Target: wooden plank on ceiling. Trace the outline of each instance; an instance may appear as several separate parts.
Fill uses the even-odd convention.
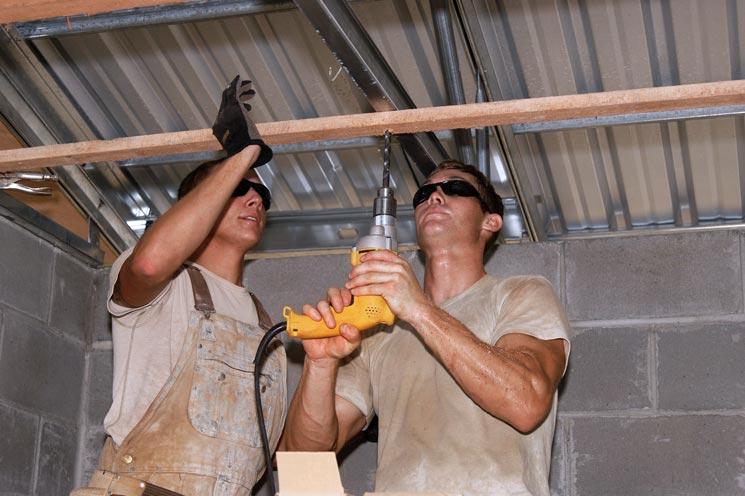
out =
[[[83,15],[90,15],[149,6],[182,3],[193,0],[53,0],[5,0],[0,3],[0,23],[5,24],[42,20],[57,17],[67,17]]]
[[[396,134],[571,119],[745,104],[745,80],[719,82],[537,98],[338,116],[257,124],[258,129],[267,144],[278,144],[383,135],[387,129]],[[121,160],[151,156],[220,150],[220,146],[209,129],[46,146],[7,151],[0,156],[0,171],[25,170],[62,165]]]

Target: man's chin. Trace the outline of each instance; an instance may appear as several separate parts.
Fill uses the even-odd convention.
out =
[[[422,224],[417,228],[417,232],[422,233],[428,235],[435,235],[439,234],[446,233],[452,230],[452,226],[441,216],[431,217],[423,220]]]
[[[245,248],[245,252],[251,250],[258,246],[261,240],[261,236],[251,236],[242,239],[241,242],[242,246]]]

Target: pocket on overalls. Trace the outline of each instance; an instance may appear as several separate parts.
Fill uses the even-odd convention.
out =
[[[192,426],[204,435],[244,444],[254,447],[262,447],[258,428],[254,387],[254,354],[260,340],[257,336],[239,336],[239,342],[208,339],[200,339],[198,344],[193,383],[189,399],[188,414]],[[273,394],[279,388],[274,387],[272,375],[262,373],[260,378],[261,390]],[[262,394],[265,418],[271,419],[273,401]]]

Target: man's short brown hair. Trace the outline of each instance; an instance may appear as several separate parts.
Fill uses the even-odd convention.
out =
[[[218,160],[211,160],[199,165],[182,179],[179,185],[177,199],[180,199],[184,197],[200,183],[206,179],[212,171],[223,159]]]
[[[217,160],[209,161],[201,164],[184,177],[179,186],[177,195],[177,199],[180,200],[191,191],[207,177],[208,177],[214,167],[223,161],[221,158]]]

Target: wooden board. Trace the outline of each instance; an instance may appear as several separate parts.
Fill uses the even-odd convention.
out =
[[[67,17],[81,15],[90,15],[127,9],[174,3],[183,3],[190,0],[172,0],[168,1],[160,0],[5,0],[0,3],[0,23],[5,24],[40,20],[57,17]]]
[[[745,80],[719,82],[537,98],[338,116],[257,124],[258,130],[269,145],[369,136],[382,136],[387,129],[396,134],[571,119],[745,104]],[[0,156],[0,171],[37,169],[43,167],[105,161],[113,161],[152,156],[220,150],[220,146],[209,129],[45,146],[8,151]]]

